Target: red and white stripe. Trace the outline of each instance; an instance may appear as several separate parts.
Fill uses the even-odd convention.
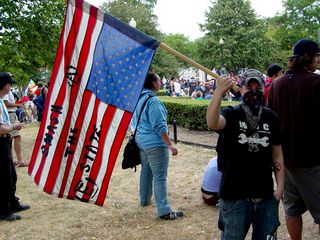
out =
[[[85,90],[93,62],[94,49],[103,25],[103,12],[81,0],[68,1],[67,12],[53,71],[50,83],[50,87],[43,118],[35,144],[28,172],[40,189],[52,195],[72,199],[78,198],[84,201],[88,201],[99,205],[103,205],[112,171],[121,145],[131,118],[132,114],[101,102],[89,91]],[[84,164],[84,156],[87,151],[85,147],[88,143],[94,124],[98,127],[102,126],[99,144],[93,141],[92,145],[96,145],[98,150],[94,161],[85,161],[91,167],[88,173],[80,169],[80,163]],[[77,183],[88,176],[95,181],[98,190],[93,198],[75,191]],[[65,78],[66,68],[70,65],[76,67],[81,79],[81,84],[70,87]],[[46,134],[51,134],[53,138],[47,158],[42,152],[41,147],[45,145],[44,141]],[[76,145],[71,145],[67,143],[71,128],[78,129]],[[62,114],[58,114],[51,111],[51,105],[62,106]],[[68,146],[75,150],[74,154],[63,157]],[[46,127],[51,125],[57,126],[53,135]],[[58,117],[59,123],[54,125],[51,116]]]

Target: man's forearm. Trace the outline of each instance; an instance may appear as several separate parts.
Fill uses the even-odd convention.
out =
[[[221,124],[220,124],[221,119],[220,112],[222,97],[223,96],[219,93],[214,93],[213,97],[207,109],[207,111],[206,118],[208,127],[215,130],[220,130]]]

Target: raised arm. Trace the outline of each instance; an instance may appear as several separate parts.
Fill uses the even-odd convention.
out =
[[[233,81],[231,78],[225,77],[219,77],[217,80],[217,87],[214,93],[213,97],[208,106],[207,111],[206,118],[208,127],[214,130],[220,130],[224,128],[226,124],[225,118],[224,117],[220,115],[220,111],[221,103],[223,97],[226,93],[233,85]]]

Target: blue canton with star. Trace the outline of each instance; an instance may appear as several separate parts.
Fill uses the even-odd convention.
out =
[[[99,100],[107,104],[113,105],[119,108],[130,112],[134,111],[137,102],[148,70],[155,51],[133,40],[124,34],[106,24],[104,24],[97,42],[93,60],[91,72],[87,86],[87,89],[93,92]]]

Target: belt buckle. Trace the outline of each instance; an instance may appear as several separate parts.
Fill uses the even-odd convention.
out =
[[[250,199],[253,203],[257,203],[255,204],[260,203],[263,201],[263,198],[252,198]]]

